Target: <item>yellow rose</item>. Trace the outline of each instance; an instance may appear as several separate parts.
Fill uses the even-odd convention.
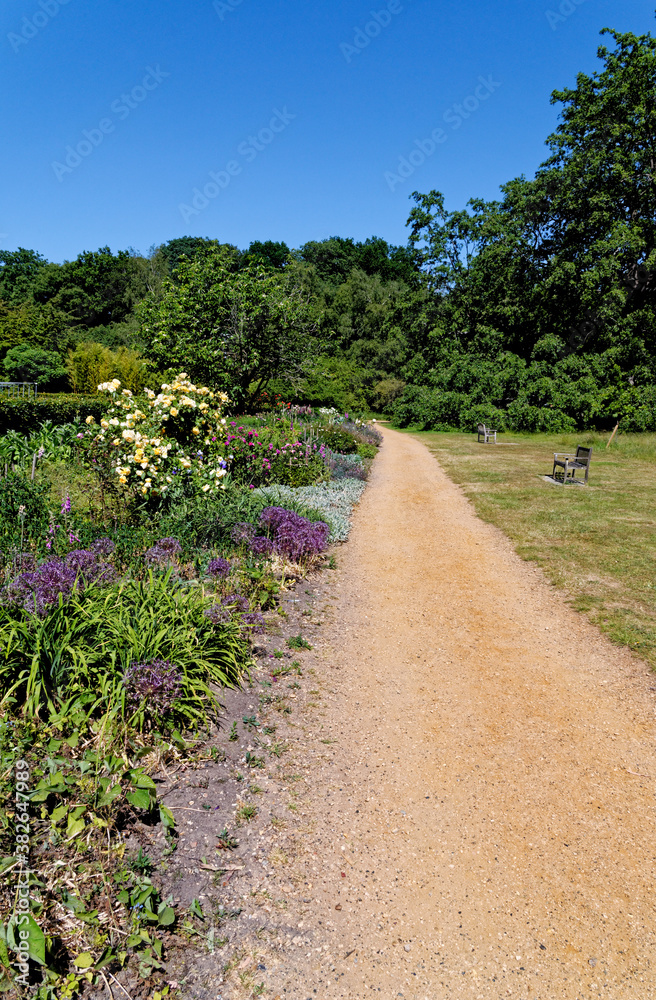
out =
[[[85,422],[88,426],[95,423],[95,418],[91,415],[90,415],[86,418]]]
[[[179,411],[178,410],[177,408],[171,407],[170,411],[170,415],[174,417],[176,417],[177,416]]]

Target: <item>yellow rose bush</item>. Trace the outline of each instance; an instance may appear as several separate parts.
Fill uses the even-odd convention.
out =
[[[223,480],[226,475],[226,463],[220,452],[226,432],[223,410],[228,400],[227,394],[194,385],[183,372],[170,384],[163,384],[158,394],[148,389],[140,396],[135,396],[116,379],[99,385],[98,390],[111,394],[112,404],[101,423],[95,440],[110,452],[112,466],[120,483],[131,487],[145,496],[164,495],[177,483],[206,493],[217,492],[224,488]]]

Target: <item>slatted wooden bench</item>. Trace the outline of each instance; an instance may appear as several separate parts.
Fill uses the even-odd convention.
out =
[[[478,424],[478,441],[480,444],[481,438],[485,444],[492,440],[496,443],[497,431],[489,428],[484,424]]]
[[[576,478],[576,474],[579,470],[584,472],[584,483],[587,484],[592,453],[592,447],[577,446],[576,454],[558,453],[554,453],[554,460],[552,478],[562,475],[563,486],[567,482],[569,476],[570,481],[582,481]],[[556,470],[562,469],[562,473]]]

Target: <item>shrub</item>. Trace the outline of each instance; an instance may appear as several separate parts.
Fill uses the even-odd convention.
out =
[[[496,430],[501,431],[505,430],[508,417],[506,413],[491,404],[479,404],[463,409],[460,414],[459,427],[464,431],[476,432],[477,426],[482,423]]]
[[[343,454],[352,454],[357,452],[358,443],[353,435],[339,426],[320,426],[316,431],[320,439],[331,451]]]
[[[138,351],[125,347],[119,347],[113,350],[102,344],[91,341],[87,341],[77,345],[74,351],[68,351],[67,368],[70,382],[74,392],[83,394],[94,395],[99,392],[99,385],[118,378],[123,386],[136,394],[141,393],[147,381],[148,369]]]
[[[92,397],[58,394],[49,396],[40,394],[36,400],[32,398],[10,398],[0,397],[0,435],[12,430],[30,434],[37,431],[48,420],[54,425],[77,423],[92,415],[98,423],[107,411],[109,403],[103,396]]]
[[[121,382],[115,379],[98,387],[111,396],[112,402],[105,419],[101,420],[95,443],[106,456],[110,456],[117,482],[131,488],[146,497],[162,498],[171,488],[183,483],[182,491],[216,492],[222,488],[221,481],[226,474],[226,464],[218,452],[224,433],[225,420],[221,415],[228,396],[192,384],[183,372],[170,384],[163,384],[159,395],[147,389],[144,398],[134,397],[129,389],[120,390]]]
[[[39,387],[45,391],[56,391],[68,388],[67,372],[59,352],[47,350],[25,343],[12,348],[5,354],[4,365],[5,375],[9,381],[38,383]]]
[[[247,430],[242,426],[236,428],[236,432],[227,434],[225,443],[226,461],[233,481],[243,485],[261,486],[269,482],[278,482],[295,486],[309,485],[320,479],[325,472],[323,460],[325,452],[324,446],[293,439],[293,429],[285,425],[259,431],[251,428]]]

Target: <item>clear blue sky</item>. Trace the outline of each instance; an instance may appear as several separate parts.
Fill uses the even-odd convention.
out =
[[[443,190],[449,208],[461,208],[471,196],[496,197],[500,184],[521,173],[531,175],[545,156],[544,140],[557,122],[557,109],[548,102],[553,89],[574,84],[576,72],[594,70],[601,27],[654,34],[654,3],[637,0],[390,0],[372,5],[371,0],[278,0],[216,0],[11,0],[0,11],[0,79],[3,96],[0,249],[33,248],[56,262],[108,244],[114,251],[131,246],[141,251],[179,235],[202,235],[245,247],[253,240],[283,240],[293,247],[329,236],[378,237],[405,244],[410,191]],[[421,154],[414,142],[429,140]]]

